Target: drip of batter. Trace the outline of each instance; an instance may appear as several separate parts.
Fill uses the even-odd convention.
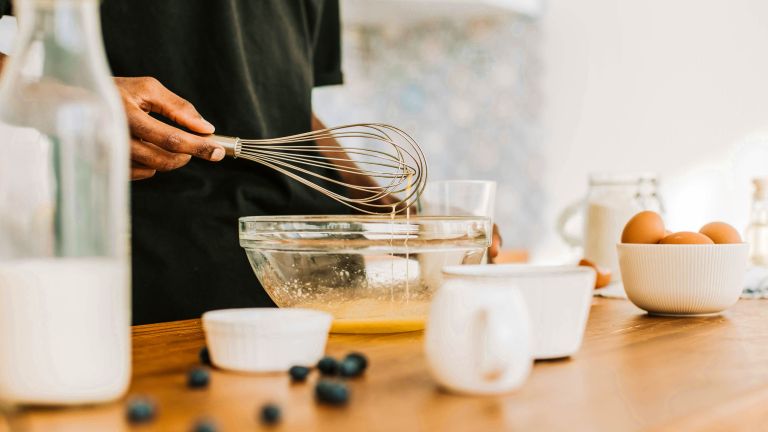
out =
[[[392,305],[394,301],[394,287],[396,282],[395,278],[394,259],[395,261],[394,246],[394,229],[396,210],[396,205],[393,205],[391,215],[391,231],[389,244],[390,246],[391,268],[391,274],[390,295],[390,299]]]
[[[409,259],[409,252],[407,243],[409,234],[406,232],[404,243],[405,250],[406,268],[405,272],[406,282],[406,305],[410,300],[409,277],[409,267],[410,267],[408,263]],[[407,183],[406,196],[410,195],[412,184],[412,175],[409,173]],[[410,206],[406,208],[406,226],[409,227],[410,225]]]

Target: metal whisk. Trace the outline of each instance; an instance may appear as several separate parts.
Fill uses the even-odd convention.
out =
[[[250,160],[274,169],[306,185],[347,206],[367,214],[390,214],[393,210],[402,211],[415,203],[424,189],[427,177],[427,164],[422,150],[413,138],[399,128],[386,124],[363,123],[341,126],[278,138],[264,139],[249,139],[212,135],[213,139],[225,148],[227,155]],[[347,182],[311,170],[311,168],[321,168],[333,170],[360,178],[361,182]],[[341,143],[351,139],[357,141],[363,140],[369,145],[344,147],[319,144],[323,139],[336,139]],[[320,181],[340,185],[349,195],[340,194],[321,185]],[[374,179],[376,185],[364,184],[363,176]],[[392,197],[386,204],[379,201],[386,197]]]

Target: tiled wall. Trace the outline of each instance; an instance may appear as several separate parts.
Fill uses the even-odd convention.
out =
[[[344,70],[347,83],[343,86],[317,89],[315,95],[315,112],[329,125],[366,121],[392,123],[411,133],[425,150],[432,179],[488,179],[498,181],[496,216],[508,247],[531,247],[546,228],[542,218],[547,199],[539,181],[547,174],[539,136],[540,76],[541,70],[538,52],[540,33],[535,21],[515,14],[491,19],[462,22],[438,22],[398,28],[347,28],[344,35]]]

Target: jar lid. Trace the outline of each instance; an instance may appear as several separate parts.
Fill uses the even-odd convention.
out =
[[[768,199],[768,177],[757,177],[752,180],[755,189],[754,196],[758,199]]]

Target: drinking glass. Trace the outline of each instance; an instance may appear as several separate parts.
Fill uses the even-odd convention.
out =
[[[428,182],[419,202],[418,210],[420,215],[439,216],[479,216],[490,217],[493,223],[495,204],[496,182],[483,180],[447,180],[443,181]]]
[[[495,199],[497,185],[495,181],[481,180],[445,180],[428,182],[418,202],[418,211],[420,215],[431,216],[480,216],[490,218],[493,225],[494,221]],[[482,259],[482,263],[488,263],[487,250]]]

